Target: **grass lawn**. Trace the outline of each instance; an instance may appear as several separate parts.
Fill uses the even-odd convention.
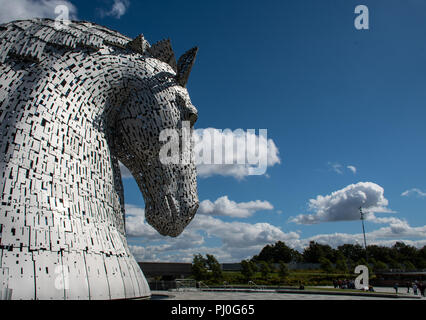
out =
[[[267,286],[269,285],[274,286],[293,286],[298,287],[301,283],[305,286],[333,285],[333,280],[344,279],[353,279],[356,275],[343,273],[326,273],[321,270],[291,270],[286,278],[281,278],[278,272],[271,272],[266,277],[259,272],[257,272],[249,279],[258,285]],[[236,271],[224,271],[222,280],[216,281],[213,279],[205,281],[207,283],[211,285],[223,285],[225,281],[229,285],[245,285],[249,286],[248,282],[240,272]]]

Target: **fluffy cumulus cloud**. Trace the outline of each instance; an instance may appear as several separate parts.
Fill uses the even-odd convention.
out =
[[[145,217],[145,210],[137,206],[130,204],[126,204],[125,207],[126,219],[125,223],[127,235],[131,237],[142,237],[146,239],[157,240],[162,238],[157,231],[146,222]]]
[[[293,248],[301,251],[308,246],[310,241],[315,241],[322,244],[328,244],[334,247],[347,243],[363,245],[363,236],[361,232],[353,234],[347,233],[340,233],[318,234],[314,236],[304,238],[297,232],[285,232],[280,228],[269,223],[249,223],[237,221],[224,221],[217,217],[203,214],[197,214],[194,219],[178,238],[162,237],[151,227],[146,222],[144,216],[144,209],[130,205],[126,205],[127,213],[126,226],[130,244],[130,249],[138,261],[172,261],[191,262],[194,254],[214,254],[220,262],[237,262],[259,253],[265,245],[281,241]],[[384,226],[366,233],[368,244],[391,246],[397,241],[418,247],[426,246],[426,226],[412,227],[407,221],[393,217],[385,217],[377,218],[370,214],[370,218],[366,221],[367,230],[378,224]]]
[[[201,202],[198,212],[200,214],[210,215],[225,216],[233,217],[238,218],[246,218],[252,216],[256,212],[262,210],[273,210],[274,207],[267,201],[255,200],[257,201],[242,202],[238,203],[229,199],[228,196],[222,196],[213,202],[209,200],[205,200]]]
[[[417,247],[423,247],[426,243],[426,226],[413,227],[409,225],[407,221],[395,218],[381,218],[379,219],[371,219],[370,222],[388,224],[388,225],[366,233],[367,244],[372,245],[391,246],[398,242],[402,242]],[[301,239],[295,243],[296,249],[303,250],[309,243],[309,241],[314,241],[323,244],[327,244],[333,247],[337,247],[344,244],[364,244],[363,235],[362,233],[351,234],[347,233],[332,233],[328,234],[319,234],[305,239]],[[371,228],[372,224],[367,224],[367,227]]]
[[[371,182],[358,182],[360,183],[350,185],[342,189],[325,196],[319,195],[314,199],[309,199],[309,210],[315,212],[312,214],[302,214],[291,219],[291,221],[300,224],[314,224],[322,222],[335,221],[339,221],[360,220],[360,215],[359,207],[362,207],[365,214],[366,212],[367,217],[372,216],[374,212],[393,212],[387,208],[388,204],[388,200],[384,196],[384,189],[380,186]]]
[[[381,218],[371,219],[371,222],[388,224],[388,226],[383,227],[376,230],[371,231],[369,234],[370,237],[377,240],[379,239],[412,238],[412,239],[416,238],[418,239],[425,238],[426,234],[426,226],[416,227],[410,226],[408,222],[402,219],[394,218]]]
[[[273,210],[273,206],[267,201],[259,201],[237,202],[230,200],[226,195],[213,201],[205,200],[201,202],[199,212],[181,235],[175,238],[161,236],[146,222],[144,209],[134,205],[126,204],[126,229],[131,250],[138,261],[164,261],[191,262],[195,254],[213,254],[221,262],[236,262],[249,258],[258,253],[267,244],[272,244],[281,240],[294,249],[301,251],[312,241],[337,247],[346,243],[363,245],[363,237],[360,224],[358,233],[322,233],[303,238],[300,231],[284,231],[279,227],[267,222],[251,222],[247,219],[243,222],[236,219],[249,217],[258,211]],[[396,242],[401,242],[418,247],[426,246],[426,226],[411,226],[409,222],[392,214],[387,216],[383,214],[378,217],[374,213],[393,213],[388,207],[388,201],[384,196],[384,191],[382,187],[372,182],[361,182],[349,186],[325,196],[319,196],[315,199],[310,199],[309,206],[315,212],[311,215],[301,215],[293,219],[293,222],[311,224],[326,221],[338,221],[359,220],[359,207],[362,206],[366,215],[366,235],[368,244],[391,246]]]
[[[280,241],[293,242],[299,238],[299,234],[295,232],[286,233],[279,228],[268,223],[247,223],[235,221],[227,222],[209,215],[197,214],[193,220],[179,237],[175,238],[160,236],[146,221],[144,215],[144,209],[131,205],[126,205],[126,230],[131,244],[130,248],[139,261],[191,261],[195,253],[208,253],[213,254],[221,261],[239,261],[258,253],[266,244]],[[214,246],[205,246],[206,239],[213,240]],[[138,246],[135,242],[143,244]]]
[[[400,195],[406,197],[414,195],[420,197],[426,197],[426,192],[424,192],[421,190],[417,188],[414,188],[407,190]]]
[[[290,240],[300,237],[296,232],[285,233],[279,228],[268,223],[255,223],[253,224],[235,221],[233,222],[225,222],[220,219],[209,216],[199,215],[190,227],[190,230],[203,230],[210,236],[219,237],[224,245],[229,248],[241,248],[255,246],[268,243],[275,240]]]
[[[267,173],[267,168],[281,163],[277,146],[272,139],[268,139],[265,136],[248,131],[238,130],[221,130],[212,128],[195,130],[193,135],[195,160],[198,177],[205,178],[217,175],[233,177],[240,180],[251,175],[264,175],[268,177]],[[120,163],[121,174],[123,179],[128,179],[133,177],[124,165]]]
[[[107,10],[103,9],[100,9],[99,12],[102,17],[108,16],[113,17],[117,19],[120,19],[127,11],[131,3],[127,0],[114,0],[111,9]]]
[[[263,135],[262,133],[257,134],[253,131],[233,130],[222,130],[211,128],[205,129],[198,129],[194,131],[195,155],[197,166],[197,172],[200,177],[207,177],[215,175],[230,176],[240,179],[250,175],[262,175],[266,173],[267,168],[281,163],[279,155],[279,151],[273,140],[267,138],[267,134]]]
[[[60,13],[64,14],[63,10],[55,12],[56,8],[61,5],[66,7],[68,12],[69,18],[72,20],[77,19],[77,9],[70,1],[62,0],[0,0],[0,23],[6,23],[15,20],[19,20],[35,18],[48,18],[55,19]]]

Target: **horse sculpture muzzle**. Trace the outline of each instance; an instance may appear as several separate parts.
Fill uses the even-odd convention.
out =
[[[192,164],[191,166],[179,167],[175,166],[169,169],[174,175],[173,180],[164,185],[156,186],[156,190],[144,195],[146,206],[145,213],[147,222],[155,228],[160,234],[175,237],[182,233],[185,228],[193,218],[198,208],[199,204],[196,187],[196,171]]]

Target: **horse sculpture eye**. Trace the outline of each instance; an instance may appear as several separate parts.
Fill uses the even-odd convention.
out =
[[[184,121],[190,121],[191,127],[194,125],[198,118],[197,110],[196,109],[191,103],[187,103],[187,102],[183,96],[177,93],[176,98],[176,102],[177,106],[181,109],[183,113],[182,117]]]
[[[181,97],[183,96],[179,94],[176,94],[176,104],[181,107],[184,108],[186,106],[186,102],[184,98],[185,97]]]

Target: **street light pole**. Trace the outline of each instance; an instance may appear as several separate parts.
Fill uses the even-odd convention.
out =
[[[368,264],[368,260],[367,247],[365,231],[364,220],[364,214],[362,210],[362,207],[359,208],[360,212],[360,218],[362,222],[362,226],[363,232],[364,242],[366,258],[367,266]]]

